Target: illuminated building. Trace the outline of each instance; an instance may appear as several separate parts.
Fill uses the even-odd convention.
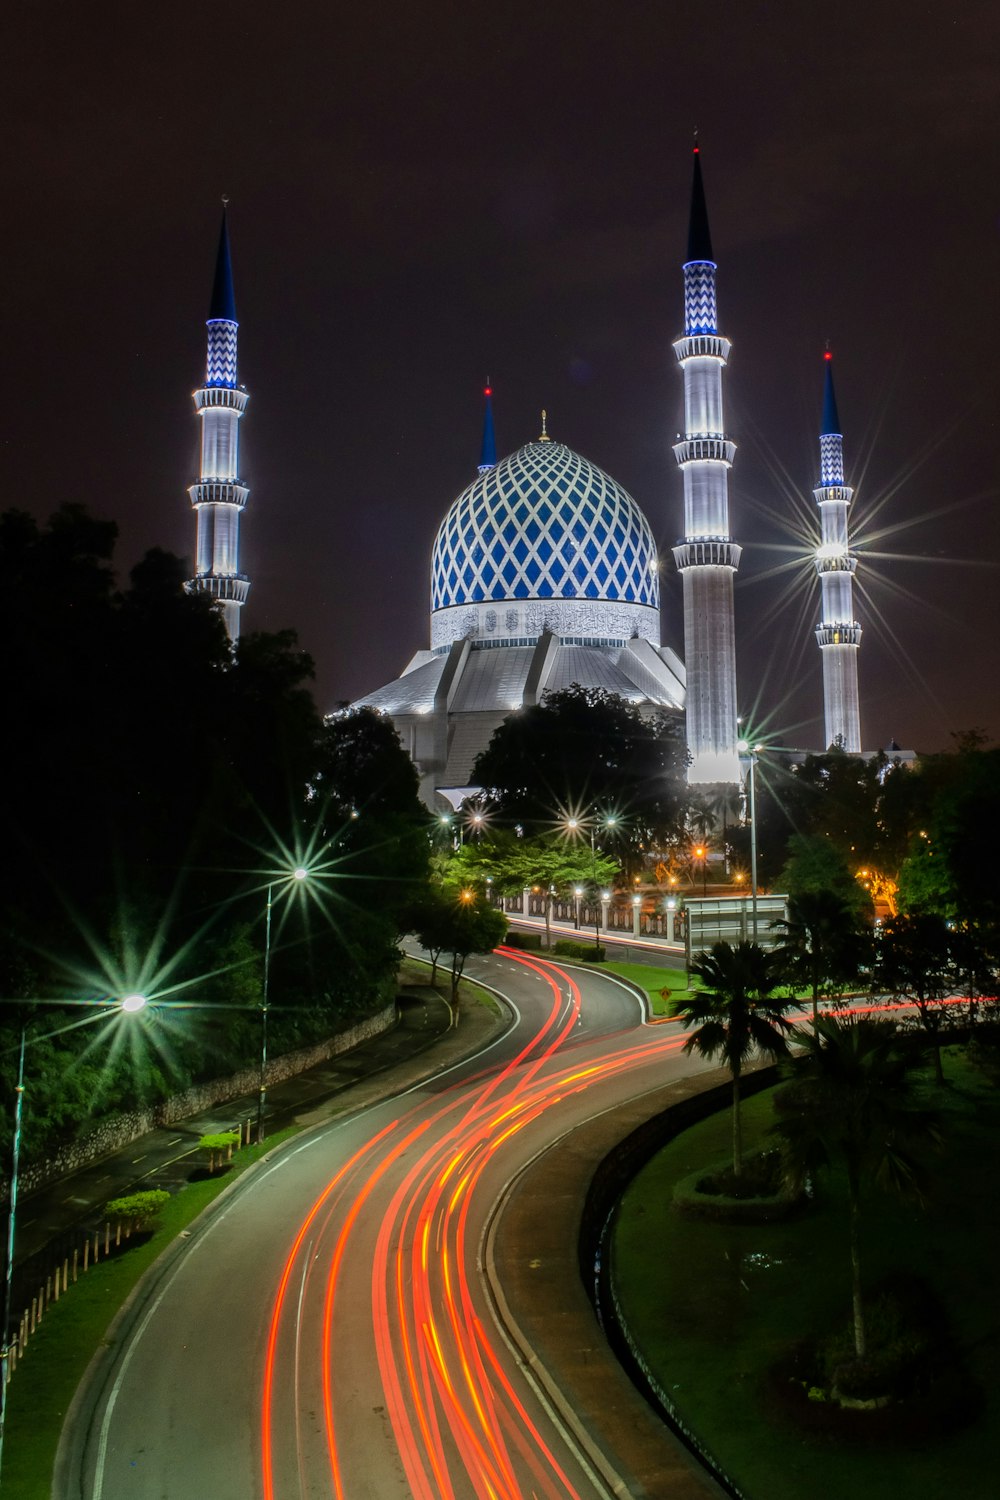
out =
[[[732,345],[718,333],[714,261],[698,151],[696,144],[687,259],[684,265],[684,336],[673,345],[684,378],[685,436],[673,448],[683,476],[684,538],[672,551],[683,581],[685,666],[687,681],[686,728],[690,764],[687,778],[692,783],[735,783],[739,781],[734,610],[734,578],[742,550],[729,536],[728,477],[736,446],[724,436],[722,374]]]
[[[239,568],[239,524],[250,491],[239,479],[239,423],[249,400],[248,394],[237,382],[237,339],[238,335],[227,220],[224,206],[207,330],[207,364],[204,385],[192,394],[201,426],[200,477],[188,490],[197,519],[195,576],[187,584],[189,591],[207,593],[219,602],[231,642],[239,638],[240,614],[251,584]]]
[[[848,544],[848,510],[854,492],[844,481],[843,444],[832,373],[832,355],[827,351],[824,403],[820,439],[820,484],[813,490],[821,515],[821,540],[816,552],[815,567],[821,583],[821,620],[815,631],[822,657],[826,747],[837,745],[849,753],[861,751],[858,679],[858,650],[862,632],[853,612],[853,575],[858,563]]]
[[[497,463],[489,386],[478,477],[453,501],[439,528],[432,552],[429,648],[417,652],[398,680],[358,700],[389,715],[419,770],[423,800],[433,806],[436,793],[455,807],[473,790],[471,767],[509,713],[540,701],[544,693],[577,685],[618,694],[647,712],[684,706],[684,668],[674,652],[661,645],[656,544],[647,520],[632,497],[600,468],[547,434],[544,412],[541,436]]]

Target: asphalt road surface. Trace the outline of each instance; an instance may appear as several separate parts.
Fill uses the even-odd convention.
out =
[[[501,1328],[483,1267],[485,1240],[497,1203],[522,1168],[589,1117],[703,1065],[682,1055],[676,1027],[644,1027],[636,998],[610,978],[510,950],[470,965],[470,976],[491,984],[512,1006],[516,1024],[480,1054],[404,1093],[316,1129],[247,1176],[144,1285],[114,1353],[77,1406],[59,1500],[330,1500],[606,1500],[611,1495]]]

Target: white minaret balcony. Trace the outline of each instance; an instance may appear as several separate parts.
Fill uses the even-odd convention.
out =
[[[835,646],[850,646],[855,647],[859,645],[862,633],[862,627],[857,621],[840,623],[824,623],[814,628],[818,644],[821,648]]]
[[[732,441],[719,437],[688,437],[672,446],[676,461],[681,468],[693,463],[714,462],[723,464],[727,469],[731,467],[735,456],[736,446]]]
[[[249,495],[249,488],[237,481],[205,480],[189,486],[188,492],[195,510],[204,505],[229,505],[241,509],[245,506]]]
[[[742,551],[741,546],[727,539],[714,539],[710,540],[686,541],[672,548],[676,567],[679,571],[699,567],[718,567],[729,568],[735,572],[738,568]]]
[[[189,581],[187,587],[190,592],[205,593],[218,600],[242,605],[246,600],[250,586],[249,578],[245,575],[237,575],[222,577],[214,574],[200,575]]]
[[[249,393],[242,387],[220,387],[202,387],[192,393],[196,411],[200,413],[209,408],[226,408],[235,410],[240,416],[244,413],[249,400]]]
[[[721,366],[726,364],[732,347],[731,341],[717,334],[699,334],[686,336],[676,339],[672,346],[679,364],[684,365],[685,361],[695,358],[713,359]]]

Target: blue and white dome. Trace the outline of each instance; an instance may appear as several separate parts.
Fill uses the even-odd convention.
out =
[[[649,525],[635,501],[611,477],[566,446],[545,438],[528,444],[479,476],[453,503],[441,525],[433,549],[431,585],[431,650],[443,650],[456,640],[470,636],[477,645],[529,644],[547,629],[569,644],[623,645],[635,635],[659,644],[659,594],[656,545]]]

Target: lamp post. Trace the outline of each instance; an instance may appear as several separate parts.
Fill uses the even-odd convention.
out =
[[[11,1154],[10,1197],[7,1228],[2,1327],[0,1331],[0,1473],[2,1465],[9,1373],[10,1341],[9,1337],[12,1308],[13,1273],[16,1238],[16,1215],[25,1082],[25,1054],[27,1045],[56,1036],[100,1019],[100,1015],[93,1015],[28,1039],[26,1025],[22,1025],[19,1046],[18,1076],[15,1091],[15,1107]],[[118,1001],[117,1013],[134,1014],[146,1006],[146,998],[139,994],[131,994]]]
[[[703,845],[698,845],[692,851],[695,859],[699,861],[702,867],[703,887],[703,900],[707,895],[707,848]]]
[[[262,1002],[261,1009],[261,1044],[256,1139],[258,1146],[264,1142],[264,1112],[266,1100],[266,1076],[267,1056],[271,938],[272,904],[274,881],[267,885],[265,917],[265,947]],[[308,878],[309,870],[299,865],[290,874],[291,879],[300,882]]]
[[[596,877],[596,860],[595,823],[593,815],[588,817],[592,870],[592,883],[594,891],[595,939],[595,949],[600,950],[600,907],[598,901],[598,889]],[[581,831],[581,820],[575,817],[570,817],[565,820],[565,827],[575,835]],[[616,816],[609,814],[603,820],[601,826],[607,829],[613,828],[617,822]],[[583,892],[577,892],[577,902],[576,927],[580,928],[579,896]]]
[[[742,739],[738,744],[738,751],[749,755],[748,787],[749,793],[749,810],[751,833],[751,896],[752,918],[752,941],[756,944],[758,935],[758,919],[757,898],[758,894],[757,863],[756,794],[756,777],[757,755],[760,746],[754,746]]]

